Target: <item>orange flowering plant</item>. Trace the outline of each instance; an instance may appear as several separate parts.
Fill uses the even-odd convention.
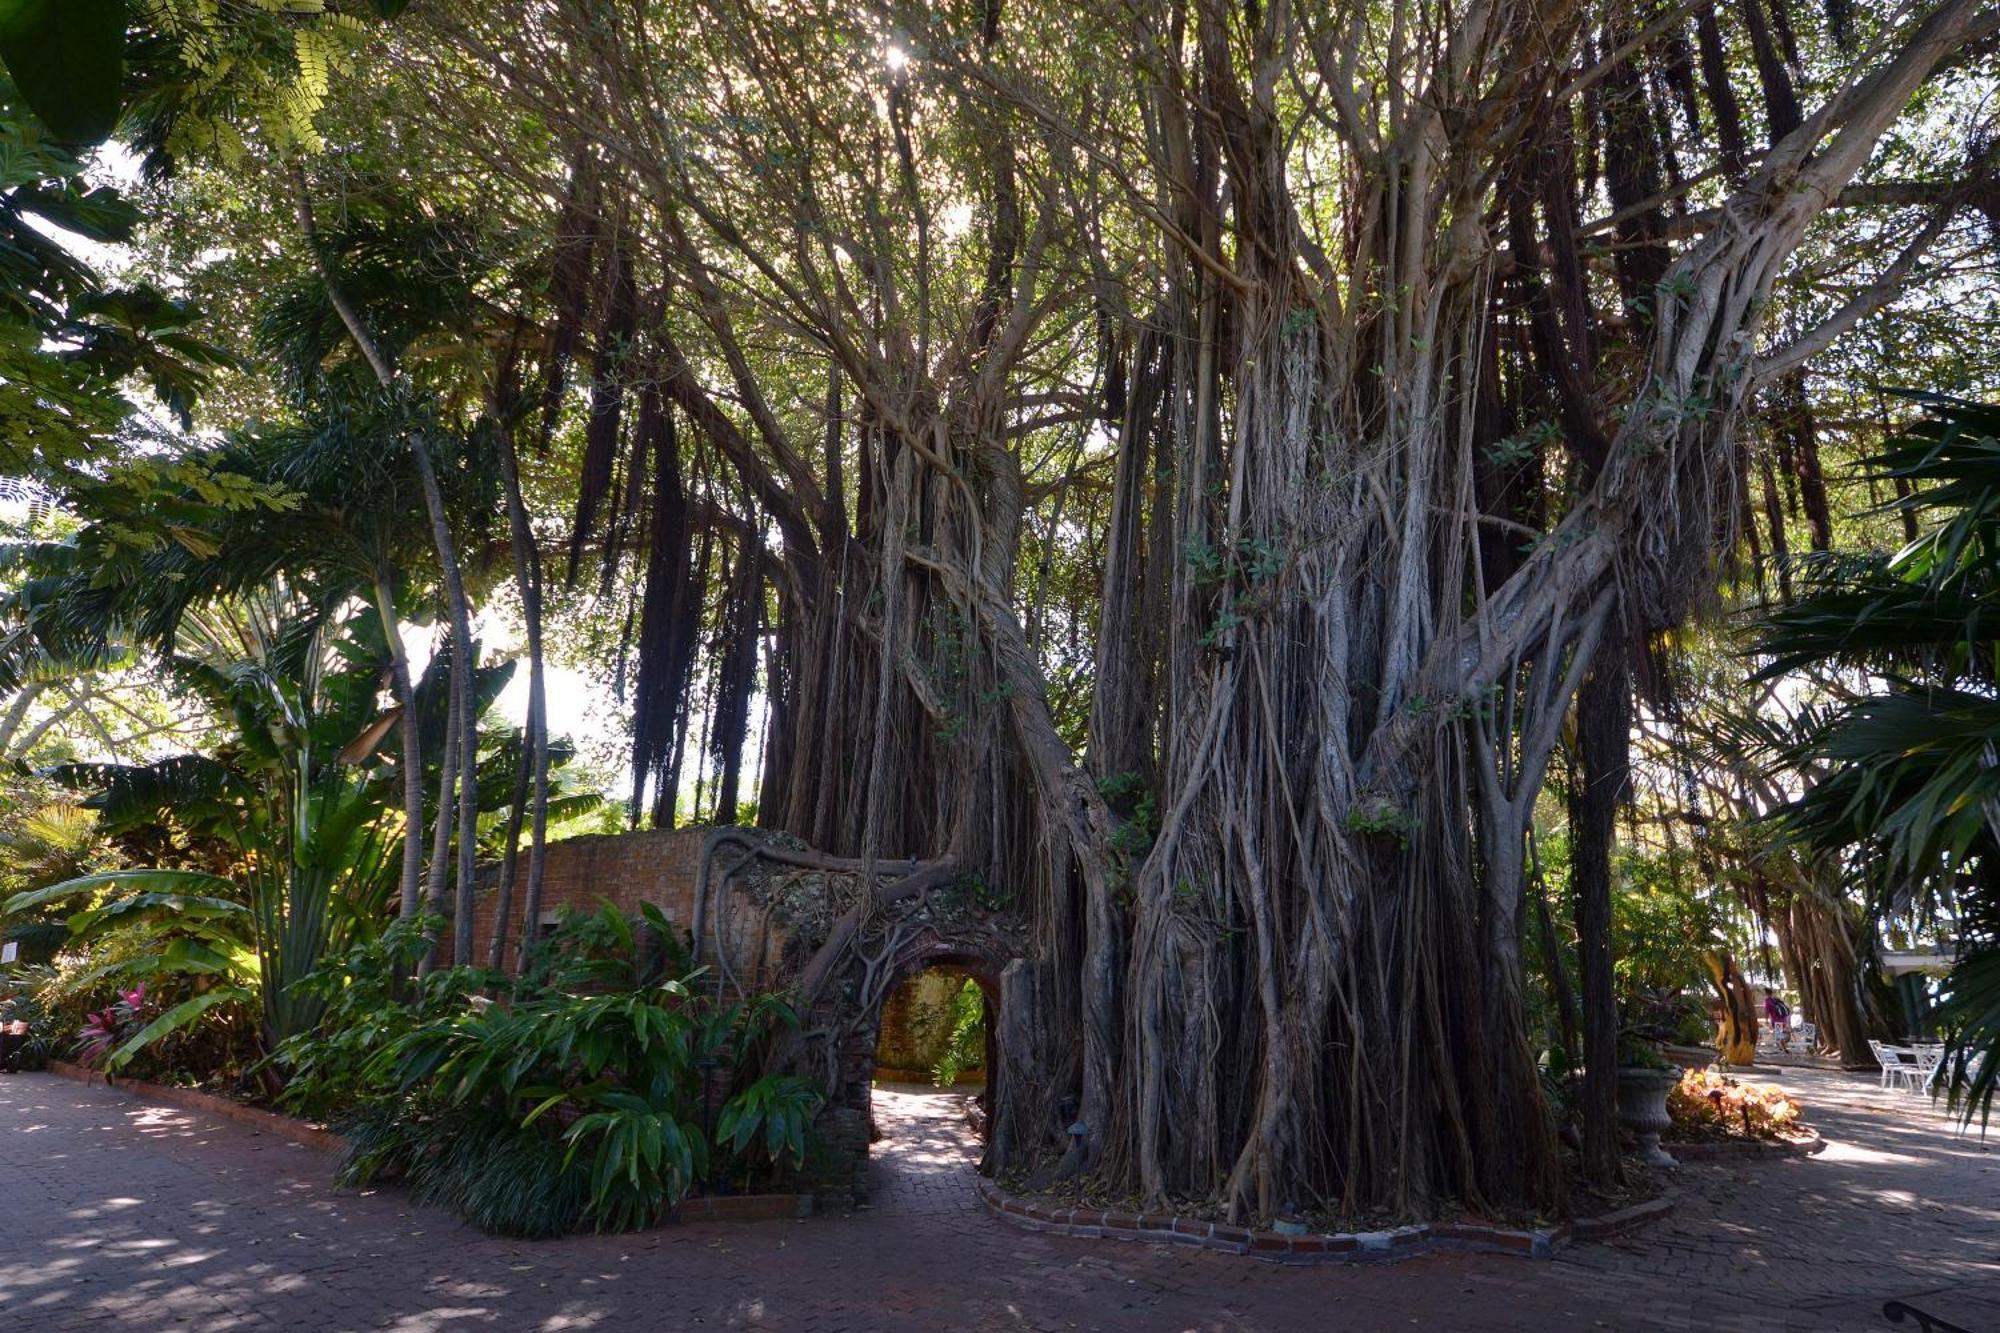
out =
[[[1688,1070],[1668,1094],[1668,1109],[1673,1123],[1668,1137],[1690,1140],[1721,1137],[1772,1139],[1788,1138],[1800,1130],[1802,1113],[1799,1104],[1775,1085],[1744,1084],[1715,1070]]]

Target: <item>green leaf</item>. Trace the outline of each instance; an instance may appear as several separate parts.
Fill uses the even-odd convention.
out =
[[[399,16],[408,6],[410,0],[370,0],[371,5],[378,17],[384,20],[392,20]]]
[[[83,190],[69,181],[56,184],[38,183],[16,191],[10,201],[15,208],[30,212],[63,229],[92,240],[107,243],[129,242],[141,217],[139,209],[108,185]],[[87,304],[98,299],[98,294],[85,292],[73,304],[73,311],[83,311]]]
[[[133,869],[88,875],[14,895],[0,905],[0,915],[9,915],[86,892],[124,890],[140,894],[192,895],[185,900],[197,911],[207,910],[209,915],[242,912],[242,906],[214,895],[236,893],[236,886],[229,880],[199,872],[175,870]]]
[[[230,952],[200,940],[182,937],[171,940],[159,957],[158,966],[162,971],[203,974],[228,973],[245,982],[254,982],[259,974],[259,962],[253,950],[240,947]]]
[[[184,1001],[161,1014],[121,1045],[106,1061],[107,1070],[116,1072],[148,1045],[179,1029],[190,1025],[210,1009],[228,1001],[249,1001],[252,995],[246,990],[235,987],[219,987]]]
[[[116,126],[123,97],[126,6],[123,0],[0,0],[0,55],[23,98],[58,140],[91,145],[106,139]]]

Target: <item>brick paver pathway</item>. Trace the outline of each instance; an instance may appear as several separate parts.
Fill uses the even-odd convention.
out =
[[[1865,1080],[1788,1070],[1833,1146],[1816,1160],[1683,1168],[1679,1214],[1627,1242],[1570,1248],[1553,1264],[1497,1256],[1433,1255],[1382,1267],[1287,1268],[1161,1246],[1042,1237],[1005,1228],[978,1209],[967,1174],[971,1145],[951,1096],[883,1089],[872,1208],[801,1223],[667,1227],[644,1235],[527,1243],[488,1238],[389,1189],[359,1193],[331,1189],[325,1156],[237,1126],[44,1075],[0,1077],[0,1329],[431,1330],[970,1330],[1499,1329],[1883,1330],[1881,1300],[1902,1296],[1973,1329],[2000,1330],[2000,1154],[1956,1137],[1911,1096],[1873,1093]]]

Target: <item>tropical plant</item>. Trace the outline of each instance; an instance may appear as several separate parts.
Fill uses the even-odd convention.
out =
[[[599,1230],[630,1230],[649,1225],[708,1174],[710,1149],[704,1102],[708,1072],[719,1064],[722,1051],[748,1038],[752,1011],[739,1006],[716,1011],[697,998],[684,979],[670,979],[639,988],[589,996],[560,993],[510,1009],[469,1010],[451,1021],[422,1026],[393,1041],[379,1057],[379,1071],[393,1071],[394,1094],[405,1099],[418,1095],[441,1116],[500,1112],[528,1133],[547,1118],[565,1144],[565,1164],[580,1162],[589,1180],[584,1218]],[[803,1129],[813,1105],[797,1080],[764,1080],[735,1095],[721,1108],[733,1140],[764,1149],[773,1161],[803,1158]]]
[[[319,1023],[291,1036],[272,1052],[270,1062],[284,1080],[280,1104],[310,1118],[324,1121],[348,1116],[359,1102],[386,1090],[370,1081],[377,1058],[387,1046],[422,1026],[447,1021],[465,1009],[471,997],[493,987],[500,979],[473,967],[437,969],[413,980],[410,967],[425,953],[434,925],[419,918],[398,918],[378,935],[360,940],[343,951],[328,952],[316,970],[295,984],[300,993],[316,997],[324,1007]]]
[[[104,461],[135,409],[120,389],[129,376],[144,380],[168,409],[186,419],[195,397],[231,358],[191,335],[194,308],[149,286],[110,287],[61,235],[65,232],[99,246],[131,242],[141,214],[114,187],[88,182],[79,156],[49,139],[16,107],[14,87],[0,76],[0,473],[13,500],[37,488],[43,496],[85,478],[84,465]]]
[[[952,994],[944,1018],[948,1026],[945,1047],[931,1070],[934,1083],[940,1087],[952,1087],[965,1070],[979,1067],[984,1060],[986,1035],[984,994],[976,981],[968,978]]]
[[[735,1156],[750,1164],[762,1159],[775,1173],[804,1166],[812,1120],[825,1100],[821,1092],[805,1080],[785,1075],[768,1075],[753,1082],[724,1105],[715,1125],[716,1147],[726,1147]]]
[[[15,799],[0,799],[0,890],[9,898],[81,876],[106,864],[106,850],[93,813],[48,792],[50,783],[23,784],[7,795]],[[20,963],[50,963],[68,935],[66,920],[54,908],[20,913],[0,913],[0,941],[17,945]]]
[[[212,635],[206,656],[174,659],[187,690],[234,723],[233,743],[223,757],[180,756],[142,766],[74,765],[59,773],[65,780],[95,789],[83,805],[96,811],[107,834],[168,820],[227,852],[215,868],[155,867],[94,873],[14,895],[0,909],[10,916],[62,903],[84,903],[68,918],[69,944],[80,949],[118,936],[128,945],[103,978],[143,979],[164,974],[206,978],[206,983],[108,1054],[107,1065],[119,1068],[149,1044],[227,1003],[250,1004],[260,1014],[267,1050],[316,1023],[323,1002],[293,984],[314,970],[324,948],[376,930],[393,886],[393,854],[399,832],[385,815],[384,782],[333,760],[327,736],[346,726],[334,704],[342,695],[338,673],[326,670],[338,624],[321,609],[273,600],[245,603],[228,636]]]
[[[145,986],[143,982],[130,991],[120,992],[111,1003],[98,1011],[87,1014],[85,1023],[78,1035],[77,1059],[85,1067],[101,1066],[113,1052],[127,1045],[144,1020]]]
[[[2000,408],[1922,393],[1925,415],[1865,463],[1868,475],[1896,485],[1900,495],[1889,508],[1929,527],[1891,556],[1817,562],[1804,595],[1768,615],[1759,643],[1765,677],[1806,668],[1846,670],[1842,691],[1830,706],[1804,713],[1782,764],[1811,782],[1781,816],[1791,835],[1847,860],[1873,885],[1874,909],[1936,928],[1955,927],[1961,954],[1947,981],[1943,1015],[1950,1038],[1945,1088],[1967,1116],[1988,1114],[2000,1076],[2000,744],[2000,704],[1993,695],[2000,672]]]
[[[28,1027],[27,1041],[17,1058],[17,1067],[31,1069],[38,1068],[74,1044],[77,1027],[65,1021],[66,1016],[46,1003],[45,996],[56,970],[45,964],[17,964],[0,970],[0,1024],[25,1023]]]
[[[609,909],[569,915],[534,955],[539,964],[514,982],[473,967],[432,973],[414,997],[399,992],[395,970],[419,938],[402,922],[377,942],[330,961],[303,986],[329,1002],[322,1026],[287,1042],[276,1057],[294,1079],[287,1102],[330,1117],[349,1129],[351,1148],[340,1177],[352,1184],[394,1177],[486,1229],[517,1235],[559,1234],[586,1225],[605,1231],[648,1226],[710,1175],[712,1159],[727,1159],[734,1174],[775,1176],[803,1165],[819,1093],[798,1079],[773,1075],[752,1080],[714,1106],[715,1084],[728,1082],[771,1024],[787,1022],[790,1012],[775,996],[723,1007],[689,984],[700,974],[663,975],[663,967],[679,961],[657,913],[632,919]],[[462,1141],[482,1145],[478,1154],[453,1146]]]

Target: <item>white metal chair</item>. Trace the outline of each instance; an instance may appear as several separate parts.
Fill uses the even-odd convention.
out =
[[[1942,1043],[1925,1043],[1915,1047],[1913,1052],[1916,1066],[1911,1083],[1912,1090],[1929,1093],[1941,1067],[1945,1048]]]
[[[1922,1085],[1912,1082],[1917,1067],[1915,1050],[1909,1048],[1889,1045],[1870,1039],[1869,1046],[1881,1069],[1881,1088],[1888,1089]]]

